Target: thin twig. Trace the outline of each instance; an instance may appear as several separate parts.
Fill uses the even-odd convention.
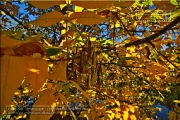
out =
[[[148,43],[153,40],[159,36],[163,34],[168,30],[170,29],[177,24],[180,23],[180,16],[177,17],[177,18],[166,26],[160,30],[158,30],[160,31],[152,35],[150,35],[150,36],[143,39],[136,40],[136,41],[125,44],[125,47],[129,47],[133,45],[138,45],[146,43]]]
[[[21,25],[26,29],[28,30],[29,28],[26,26],[20,21],[12,15],[7,11],[1,7],[0,6],[0,10],[4,12],[5,14],[9,16],[14,20],[20,25]]]

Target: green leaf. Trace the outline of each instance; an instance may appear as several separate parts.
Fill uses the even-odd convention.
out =
[[[108,44],[112,44],[114,43],[110,40],[101,40],[100,43],[104,45]]]
[[[179,5],[177,1],[175,0],[170,0],[170,3],[174,5]]]
[[[50,56],[58,54],[58,53],[60,50],[60,48],[56,48],[52,47],[53,48],[46,48],[47,56]]]
[[[118,59],[117,65],[121,65],[125,60],[134,60],[134,58],[132,57],[125,57],[121,58],[119,61]]]

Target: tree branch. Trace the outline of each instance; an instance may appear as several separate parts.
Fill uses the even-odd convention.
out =
[[[20,21],[16,18],[3,8],[1,7],[0,6],[0,10],[4,12],[5,14],[9,16],[18,23],[18,24],[23,26],[24,28],[28,30],[29,28],[26,26]]]
[[[168,30],[170,29],[177,24],[180,23],[180,16],[178,16],[174,21],[170,23],[166,26],[160,30],[156,33],[152,35],[150,35],[150,36],[143,39],[140,39],[136,41],[125,44],[125,47],[129,47],[133,45],[138,45],[146,43],[148,43],[152,40],[153,40],[159,36],[163,34]]]

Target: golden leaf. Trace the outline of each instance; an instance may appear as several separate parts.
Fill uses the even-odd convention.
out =
[[[27,0],[30,4],[38,8],[42,9],[46,9],[52,6],[61,4],[65,4],[67,2],[65,0],[57,1],[37,1]]]
[[[178,56],[173,56],[169,59],[172,61],[174,61],[177,57]]]
[[[43,60],[43,59],[28,57],[29,56],[24,56],[24,58],[26,61],[27,67],[26,76],[25,76],[26,78],[33,87],[33,94],[35,95],[42,86],[46,81],[46,80],[48,77],[48,66],[47,61]]]
[[[30,23],[30,24],[37,25],[44,27],[47,27],[52,25],[58,22],[59,22],[64,19],[64,15],[62,13],[55,11],[51,11],[53,12],[49,12],[42,15],[38,18],[35,20],[31,22]]]
[[[35,53],[31,56],[34,58],[41,58],[41,54],[39,53]]]
[[[10,46],[14,46],[22,44],[23,42],[19,40],[15,40],[5,35],[1,35],[0,38],[1,38],[0,42],[0,46],[6,46],[6,47]]]
[[[91,114],[92,120],[94,120],[96,116],[96,111],[93,111],[89,114]]]
[[[136,116],[134,115],[130,115],[130,120],[137,120]]]
[[[132,113],[136,112],[135,111],[135,110],[134,106],[128,105],[129,108]]]
[[[133,1],[118,0],[120,1],[117,1],[113,2],[113,5],[117,7],[122,7],[122,8],[131,6],[136,2],[132,0]]]
[[[171,110],[168,114],[168,116],[169,120],[174,120],[176,117],[176,113],[172,111]]]
[[[113,3],[109,1],[101,1],[91,0],[93,1],[88,2],[90,1],[72,1],[72,4],[86,8],[92,9],[96,8],[100,8],[109,6]]]
[[[84,8],[83,7],[75,6],[75,12],[82,12]]]
[[[49,79],[50,79],[54,80],[59,81],[57,80],[62,81],[66,82],[67,81],[66,72],[67,65],[67,61],[61,61],[57,64],[54,64],[52,68],[52,72],[50,73],[49,74]]]
[[[30,116],[30,120],[50,120],[48,119],[52,116],[53,112],[53,108],[51,107],[53,103],[54,101],[55,103],[56,98],[53,94],[56,92],[52,89],[47,89],[45,90],[40,92],[40,95],[36,102],[34,104],[31,111],[32,114]],[[33,114],[34,113],[36,114]]]
[[[21,84],[22,80],[24,79],[25,73],[25,63],[22,57],[10,56],[4,55],[6,56],[1,57],[1,88],[1,111],[2,113],[5,108],[5,106],[11,103],[11,99],[12,99],[16,90]]]
[[[76,12],[71,14],[69,19],[74,22],[87,25],[99,24],[103,22],[104,22],[108,21],[104,18],[94,13],[94,12],[89,11],[87,12]]]
[[[123,111],[123,120],[128,120],[129,115],[128,111]]]
[[[66,104],[64,105],[68,105],[68,102],[63,94],[59,94],[60,100],[64,103]]]

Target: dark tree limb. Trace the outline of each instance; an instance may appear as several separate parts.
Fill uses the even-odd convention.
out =
[[[173,65],[176,69],[180,70],[177,66],[173,63],[165,56],[159,51],[156,49],[155,45],[151,42],[150,41],[150,45],[156,50],[158,54],[162,56],[166,61]]]
[[[152,40],[153,40],[159,36],[163,34],[168,30],[170,29],[177,24],[180,23],[180,17],[179,15],[176,19],[163,28],[154,34],[149,36],[150,37],[143,38],[145,39],[140,39],[136,41],[125,44],[125,47],[129,47],[133,45],[138,45],[146,43],[150,43],[151,41]]]
[[[20,21],[16,18],[3,8],[1,7],[0,6],[0,10],[4,12],[5,14],[9,16],[18,23],[18,24],[23,26],[24,28],[28,30],[29,28],[26,26]]]

